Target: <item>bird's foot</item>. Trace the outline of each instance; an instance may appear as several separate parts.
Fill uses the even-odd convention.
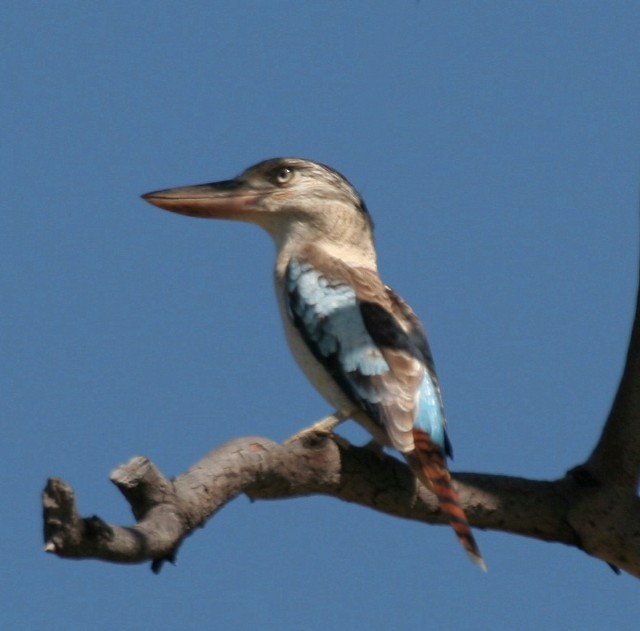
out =
[[[335,413],[324,418],[318,421],[312,425],[299,431],[284,441],[285,445],[310,437],[313,435],[328,436],[332,434],[334,428],[348,418],[349,414],[344,412],[336,411]]]

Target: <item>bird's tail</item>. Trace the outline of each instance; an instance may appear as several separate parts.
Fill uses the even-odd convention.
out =
[[[446,516],[458,539],[472,561],[485,571],[487,569],[465,513],[460,505],[457,493],[453,487],[451,477],[442,451],[438,445],[432,441],[430,436],[427,432],[414,428],[413,434],[415,450],[409,459],[421,481],[437,496],[441,509]]]

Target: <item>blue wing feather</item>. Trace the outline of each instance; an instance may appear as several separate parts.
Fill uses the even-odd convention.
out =
[[[357,305],[355,290],[347,284],[337,284],[333,285],[308,263],[300,262],[293,258],[288,267],[286,281],[286,302],[290,317],[301,331],[314,353],[325,361],[333,355],[337,355],[337,359],[341,370],[347,373],[358,372],[364,375],[373,375],[387,373],[389,368],[367,331]]]
[[[438,387],[427,368],[430,357],[426,358],[422,350],[397,322],[393,315],[379,305],[359,300],[356,289],[346,280],[329,279],[308,261],[293,258],[287,268],[285,278],[285,301],[289,317],[300,332],[312,353],[331,375],[348,398],[364,410],[373,421],[384,427],[388,427],[387,411],[389,394],[385,389],[393,378],[393,372],[381,348],[399,349],[412,358],[418,358],[425,369],[417,388],[413,424],[426,432],[448,453],[450,448],[446,433],[443,409]],[[423,335],[421,344],[429,351]]]
[[[416,427],[428,433],[433,441],[441,447],[451,457],[452,451],[446,432],[446,427],[441,399],[434,383],[426,370],[420,387],[418,405],[416,417],[414,423]]]

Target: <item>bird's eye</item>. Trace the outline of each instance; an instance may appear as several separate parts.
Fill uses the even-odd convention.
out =
[[[293,178],[294,174],[294,170],[288,167],[282,167],[275,171],[274,175],[274,179],[277,184],[281,186],[285,185],[291,182]]]

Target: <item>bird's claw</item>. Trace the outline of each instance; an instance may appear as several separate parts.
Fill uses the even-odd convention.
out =
[[[297,441],[303,440],[311,437],[312,436],[322,436],[327,437],[333,434],[333,429],[347,418],[345,414],[338,412],[328,416],[318,421],[312,425],[297,432],[289,438],[285,440],[283,444],[287,445]]]

